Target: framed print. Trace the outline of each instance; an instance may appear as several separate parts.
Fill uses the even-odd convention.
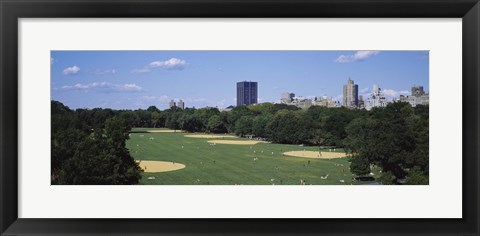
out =
[[[0,235],[79,235],[114,234],[139,235],[225,234],[358,235],[374,234],[391,235],[478,235],[479,166],[478,157],[479,4],[477,0],[456,1],[288,1],[110,1],[67,0],[63,1],[5,1],[0,1],[1,21],[1,172]]]

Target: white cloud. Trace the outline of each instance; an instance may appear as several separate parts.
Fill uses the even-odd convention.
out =
[[[149,64],[149,68],[161,68],[171,70],[183,70],[186,65],[187,64],[185,60],[183,60],[175,58],[170,58],[169,60],[163,61],[156,61],[152,62]]]
[[[68,75],[73,75],[78,73],[79,71],[80,73],[80,68],[77,66],[75,65],[71,67],[67,67],[67,68],[63,70],[63,75],[67,76]]]
[[[337,63],[348,63],[358,61],[362,61],[369,57],[376,55],[380,53],[380,51],[358,51],[355,54],[351,55],[342,55],[338,57],[335,61]]]
[[[157,98],[154,96],[144,96],[140,98],[143,100],[154,100]]]
[[[94,71],[94,74],[97,75],[113,75],[117,73],[117,70],[115,69],[106,69],[104,70],[98,69]]]
[[[401,95],[409,95],[410,92],[406,90],[397,91],[392,89],[383,89],[382,91],[385,95],[386,97],[391,98],[397,98]]]
[[[365,100],[369,98],[371,94],[372,93],[361,93],[363,94],[359,94],[359,96],[362,96],[363,100]]]
[[[147,68],[143,68],[141,69],[135,69],[130,72],[136,74],[141,74],[150,72],[151,70]]]
[[[77,90],[83,89],[87,89],[93,86],[87,85],[83,85],[79,83],[77,84],[76,84],[72,86],[66,85],[68,86],[63,86],[62,89],[72,89],[74,90],[79,89]]]
[[[135,73],[139,74],[151,72],[152,69],[156,69],[158,68],[168,70],[182,70],[186,68],[187,62],[183,60],[176,58],[170,58],[170,59],[163,61],[154,61],[150,63],[142,68],[138,69],[135,69],[130,72]]]
[[[52,56],[50,59],[51,64],[52,66],[55,62],[55,60]]]
[[[220,100],[218,103],[217,101],[217,106],[221,108],[225,107],[226,106],[226,102],[228,102],[224,99]]]
[[[334,98],[335,101],[343,101],[343,94],[340,94],[335,97]]]
[[[62,89],[65,90],[82,90],[86,91],[91,90],[96,90],[108,92],[141,92],[145,90],[141,87],[133,83],[129,84],[114,84],[107,82],[93,82],[95,83],[84,84],[78,83],[74,85],[69,86],[71,85],[63,86]]]
[[[114,87],[118,89],[120,91],[143,91],[143,89],[139,86],[133,83],[129,84],[119,85],[114,85]]]
[[[161,96],[160,96],[158,100],[160,100],[158,101],[162,103],[169,102],[171,100],[167,95],[163,95]]]

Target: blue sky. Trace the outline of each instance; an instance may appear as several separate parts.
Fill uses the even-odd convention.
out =
[[[373,84],[378,84],[389,98],[397,97],[401,94],[409,95],[412,85],[421,85],[429,93],[429,51],[51,51],[51,98],[61,102],[73,109],[82,108],[144,109],[153,104],[162,110],[167,108],[170,100],[182,99],[187,107],[217,107],[222,108],[236,104],[236,81],[258,81],[258,90],[259,102],[274,102],[280,99],[281,93],[290,92],[303,97],[326,96],[342,101],[343,86],[350,77],[359,87],[359,93],[365,96],[371,92]]]

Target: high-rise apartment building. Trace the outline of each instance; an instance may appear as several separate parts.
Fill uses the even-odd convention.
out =
[[[171,109],[175,107],[176,107],[176,105],[174,101],[175,100],[171,100],[169,103],[169,108]]]
[[[354,84],[354,81],[350,79],[349,79],[345,85],[343,87],[343,106],[349,108],[357,108],[358,106],[358,85]]]
[[[180,99],[177,104],[177,107],[181,108],[183,111],[184,107],[184,102]]]
[[[258,86],[257,82],[249,82],[246,81],[242,82],[238,82],[237,85],[237,106],[245,105],[256,104],[258,99]]]

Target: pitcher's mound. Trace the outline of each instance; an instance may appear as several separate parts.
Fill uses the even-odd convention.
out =
[[[151,161],[139,160],[141,161],[136,161],[144,172],[151,173],[164,172],[173,171],[185,168],[186,167],[184,164],[165,161]]]
[[[298,157],[313,158],[329,159],[336,158],[340,158],[345,157],[348,155],[346,153],[334,152],[328,152],[308,151],[290,151],[288,152],[284,152],[285,155],[290,156]]]
[[[253,145],[259,143],[268,143],[264,141],[246,140],[210,140],[207,142],[217,144],[224,144],[241,145]]]
[[[193,134],[191,135],[184,135],[185,137],[194,138],[236,138],[236,136],[230,135],[220,135],[204,134]]]
[[[181,130],[172,130],[164,129],[162,130],[148,130],[145,132],[152,133],[182,133],[186,131]]]

